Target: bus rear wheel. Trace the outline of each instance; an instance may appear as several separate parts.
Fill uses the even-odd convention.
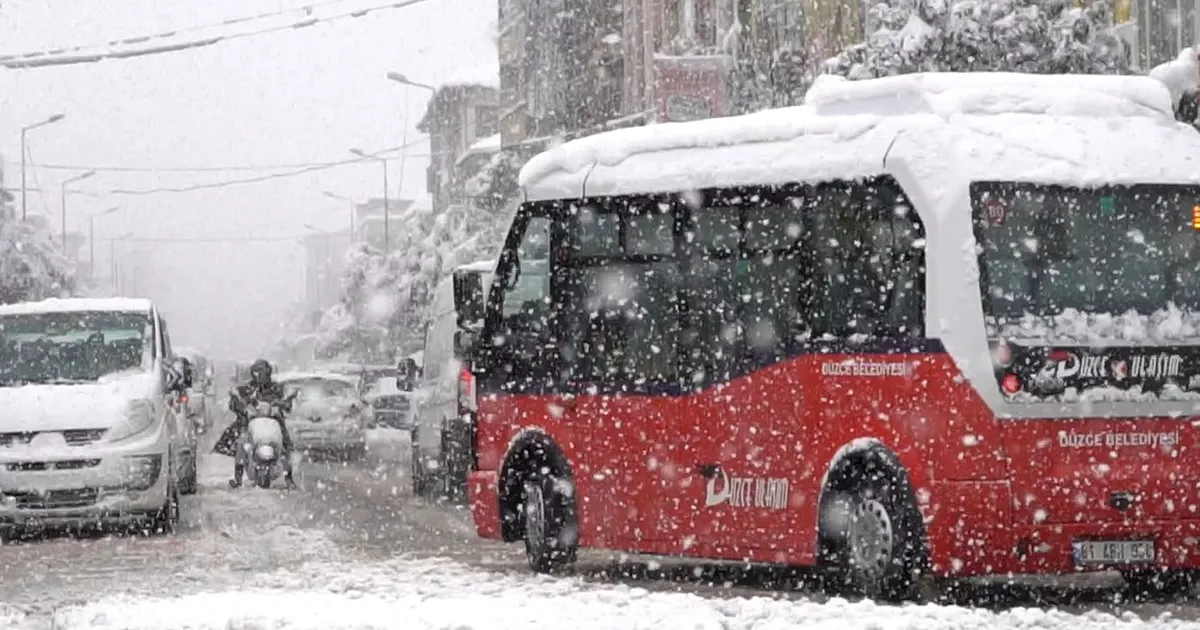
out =
[[[840,556],[840,573],[851,591],[872,599],[890,601],[909,599],[916,596],[916,589],[923,565],[923,546],[920,532],[921,522],[919,513],[909,501],[892,474],[878,467],[868,467],[849,498],[844,543]]]
[[[532,570],[538,573],[552,573],[574,562],[576,556],[578,540],[578,530],[573,505],[573,500],[557,487],[557,477],[537,475],[527,479],[523,485],[524,536],[527,559]]]

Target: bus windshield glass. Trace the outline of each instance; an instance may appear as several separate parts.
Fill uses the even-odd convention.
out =
[[[1079,340],[1118,339],[1137,341],[1200,336],[1200,186],[1146,185],[1093,188],[1082,188],[1006,182],[976,182],[970,186],[979,256],[984,311],[990,338],[1050,337]]]

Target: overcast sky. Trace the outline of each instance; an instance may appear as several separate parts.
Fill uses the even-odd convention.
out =
[[[346,159],[352,146],[369,151],[401,145],[407,123],[411,141],[429,93],[407,87],[409,106],[405,113],[405,88],[384,78],[390,69],[433,84],[495,68],[496,0],[429,0],[414,6],[222,42],[210,47],[149,57],[53,68],[0,71],[0,141],[6,188],[20,187],[20,128],[62,111],[64,121],[29,132],[28,145],[34,163],[162,168],[320,163]],[[123,195],[111,191],[181,187],[268,175],[273,171],[179,172],[106,172],[72,185],[85,194],[68,196],[68,228],[86,232],[88,215],[118,205],[122,210],[95,220],[97,239],[132,233],[144,239],[276,239],[257,242],[147,242],[126,244],[129,258],[139,261],[141,292],[157,300],[169,317],[176,345],[202,345],[223,356],[251,356],[259,352],[303,293],[303,255],[297,240],[308,224],[328,230],[347,226],[347,205],[322,195],[322,189],[359,199],[382,193],[379,163],[363,163],[257,183],[191,192]],[[234,18],[311,6],[313,17],[326,17],[389,3],[380,0],[192,0],[3,0],[0,4],[0,54],[11,54],[85,45],[201,26]],[[30,213],[50,213],[51,224],[58,230],[61,182],[82,172],[30,168],[28,186],[42,188],[28,197]],[[296,10],[271,19],[179,33],[176,41],[251,31],[294,23],[305,14]],[[424,195],[427,142],[412,147],[403,170],[403,197]],[[97,248],[97,266],[107,265],[107,242]],[[394,195],[401,177],[398,160],[390,172]]]

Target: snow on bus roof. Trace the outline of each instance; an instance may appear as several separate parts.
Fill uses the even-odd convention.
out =
[[[153,304],[149,299],[139,298],[52,298],[40,301],[0,305],[0,315],[31,314],[41,313],[95,311],[148,313],[152,310]]]
[[[1073,116],[1132,116],[1141,115],[1174,117],[1170,95],[1161,81],[1144,76],[1074,75],[1046,75],[988,72],[984,73],[921,73],[855,81],[832,75],[821,75],[805,96],[805,104],[813,107],[817,114],[848,113],[875,113],[883,115],[914,113],[934,113],[939,115],[1026,113]]]
[[[1174,120],[1167,90],[1159,81],[1146,77],[1016,75],[1007,73],[933,73],[857,81],[824,76],[810,91],[805,105],[741,116],[623,129],[573,140],[532,158],[520,174],[528,200],[574,197],[587,196],[686,191],[711,187],[871,176],[883,172],[885,158],[923,160],[964,180],[1003,179],[1051,184],[1200,183],[1200,134]]]

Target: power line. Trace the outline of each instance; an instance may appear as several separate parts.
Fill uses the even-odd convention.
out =
[[[249,243],[294,241],[301,240],[313,234],[299,234],[301,235],[253,237],[168,237],[97,237],[95,241],[141,243]]]
[[[95,48],[139,44],[159,39],[168,39],[186,33],[193,33],[209,29],[253,22],[300,12],[310,15],[313,9],[321,7],[344,3],[351,0],[324,0],[324,1],[297,7],[238,17],[180,28],[153,34],[118,38],[91,44],[78,45],[68,48],[56,48],[20,54],[10,54],[0,53],[0,62],[15,59],[54,56]]]
[[[203,190],[258,183],[275,179],[285,179],[305,174],[363,162],[375,159],[366,157],[353,157],[343,161],[333,162],[299,168],[285,172],[253,177],[177,187],[159,187],[147,189],[118,189],[110,190],[108,194],[135,196],[165,193],[183,193]],[[402,150],[425,139],[421,138],[407,143],[403,145],[382,150],[373,155],[378,156]]]
[[[164,54],[211,46],[222,42],[253,37],[289,30],[297,30],[320,24],[346,19],[363,17],[371,13],[404,8],[430,1],[431,0],[401,0],[393,3],[371,6],[321,18],[311,17],[289,24],[190,41],[138,49],[75,54],[62,54],[47,56],[29,56],[19,55],[14,58],[0,60],[0,67],[12,69],[25,69],[93,63],[110,59],[123,59]]]
[[[225,165],[211,166],[198,166],[164,167],[72,164],[48,163],[26,163],[26,169],[34,169],[72,171],[122,172],[143,173],[191,173],[286,170],[316,167],[337,166],[346,162],[329,162]],[[407,157],[431,157],[431,153],[407,153]],[[18,161],[4,161],[7,166],[20,166]],[[429,139],[425,136],[421,141]]]

